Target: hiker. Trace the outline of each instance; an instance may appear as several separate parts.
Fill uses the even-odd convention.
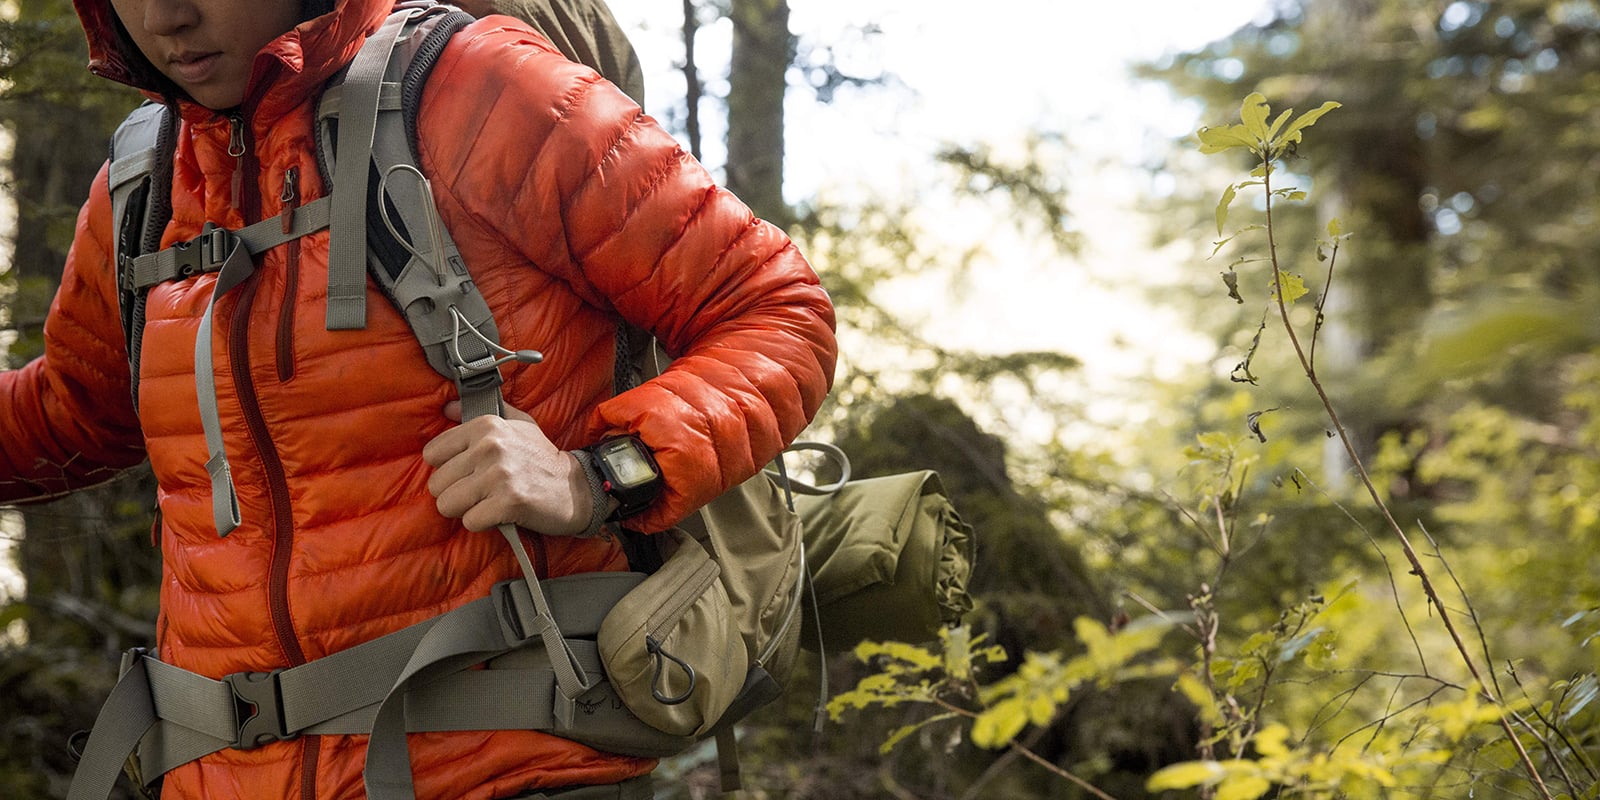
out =
[[[505,347],[542,352],[542,362],[503,367],[505,417],[480,416],[463,425],[455,388],[422,358],[417,339],[387,297],[367,282],[362,326],[332,325],[328,229],[289,239],[254,257],[254,276],[213,299],[217,275],[181,276],[148,289],[134,403],[120,313],[108,168],[93,182],[45,329],[45,355],[0,377],[0,502],[38,501],[102,482],[148,458],[157,481],[163,572],[156,646],[160,662],[219,680],[311,663],[485,597],[492,585],[521,575],[508,543],[486,530],[514,522],[541,578],[627,567],[604,521],[656,533],[755,472],[804,429],[830,388],[836,353],[832,309],[812,270],[781,231],[753,217],[615,87],[564,56],[523,24],[491,16],[450,37],[423,88],[415,143],[441,219],[492,311]],[[322,88],[389,16],[392,0],[341,0],[330,10],[291,0],[76,0],[96,74],[136,87],[180,114],[170,187],[171,213],[161,248],[195,239],[208,222],[231,230],[265,220],[289,233],[307,205],[332,193],[318,169],[313,113]],[[584,786],[578,797],[648,797],[653,759],[620,756],[532,730],[411,733],[409,755],[418,797],[488,800]],[[359,798],[366,737],[289,732],[289,739],[218,751],[166,773],[166,798]],[[621,319],[649,331],[676,360],[658,377],[613,397],[614,339]],[[630,448],[647,473],[625,494],[596,480],[590,449],[603,442]],[[204,420],[214,417],[236,504],[220,503]]]

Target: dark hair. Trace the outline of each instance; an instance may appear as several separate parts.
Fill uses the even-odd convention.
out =
[[[336,0],[302,0],[301,21],[307,21],[331,12],[334,10]]]

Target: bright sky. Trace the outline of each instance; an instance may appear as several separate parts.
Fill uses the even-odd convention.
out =
[[[834,43],[839,56],[864,74],[887,70],[910,91],[843,92],[831,106],[817,106],[807,93],[792,91],[788,117],[786,190],[792,199],[925,190],[933,174],[928,155],[943,144],[993,143],[997,153],[1016,152],[1030,130],[1063,133],[1068,146],[1058,155],[1073,226],[1085,235],[1085,252],[1070,261],[1023,242],[1006,241],[1005,222],[956,219],[938,226],[955,250],[977,241],[994,244],[995,253],[968,284],[895,287],[905,314],[926,322],[926,336],[985,351],[1060,350],[1083,359],[1090,389],[1114,398],[1118,386],[1151,375],[1169,376],[1212,355],[1209,346],[1186,336],[1180,321],[1136,298],[1126,285],[1185,268],[1202,268],[1190,250],[1151,251],[1140,203],[1150,179],[1130,166],[1201,125],[1194,108],[1174,101],[1160,87],[1133,84],[1126,66],[1174,51],[1192,50],[1225,36],[1263,12],[1270,0],[1136,0],[1122,3],[1079,0],[989,0],[979,3],[939,0],[791,0],[791,29],[804,39]],[[612,0],[620,21],[631,29],[646,67],[651,110],[656,114],[683,89],[672,62],[680,57],[678,4]],[[698,45],[703,77],[722,68],[729,34],[725,24],[702,30]],[[1137,415],[1128,403],[1116,399],[1102,405],[1109,416]],[[865,40],[851,30],[869,23],[880,32]],[[708,148],[706,160],[715,167],[722,155]]]

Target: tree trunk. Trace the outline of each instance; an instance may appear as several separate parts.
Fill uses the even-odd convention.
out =
[[[791,215],[782,195],[784,147],[784,102],[787,70],[794,53],[793,40],[788,28],[789,8],[787,0],[732,0],[733,36],[728,93],[728,150],[725,185],[763,218],[786,227]]]

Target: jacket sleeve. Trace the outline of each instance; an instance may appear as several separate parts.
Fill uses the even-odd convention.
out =
[[[44,354],[17,370],[0,372],[0,501],[17,502],[43,500],[105,481],[144,459],[143,441],[130,397],[128,367],[111,262],[110,207],[106,168],[102,167],[88,201],[80,211],[61,283],[44,324]]]
[[[830,390],[837,353],[833,308],[814,271],[786,235],[715,184],[704,168],[616,88],[517,26],[480,23],[457,36],[465,41],[458,62],[491,73],[471,76],[471,86],[500,87],[488,96],[451,93],[449,119],[471,119],[478,135],[469,155],[475,175],[490,175],[463,202],[505,210],[482,220],[510,242],[528,242],[530,260],[569,284],[586,302],[612,312],[655,335],[675,360],[661,376],[599,404],[585,425],[586,442],[617,431],[637,434],[654,450],[667,484],[662,500],[631,521],[641,530],[663,529],[730,487],[752,476],[806,428]],[[429,84],[452,68],[448,49]]]

